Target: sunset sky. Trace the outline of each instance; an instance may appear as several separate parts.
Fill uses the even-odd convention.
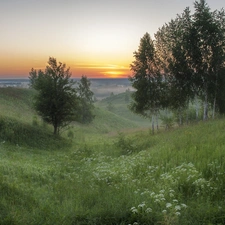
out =
[[[174,18],[184,10],[188,6],[193,10],[193,0],[0,0],[0,26],[1,30],[0,39],[0,78],[28,77],[29,72],[32,67],[36,69],[44,69],[48,60],[49,56],[55,57],[57,60],[67,64],[71,69],[73,77],[80,77],[85,74],[88,78],[97,77],[126,77],[131,74],[129,66],[133,60],[133,53],[138,47],[140,39],[147,31],[152,37],[162,25]],[[225,0],[208,0],[207,2],[213,10],[225,7]]]

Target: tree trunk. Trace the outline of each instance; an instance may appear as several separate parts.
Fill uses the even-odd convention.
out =
[[[58,130],[59,132],[58,127],[58,123],[56,122],[55,121],[53,125],[54,129],[54,133],[53,131],[54,135],[57,135],[59,133]]]
[[[216,101],[216,97],[214,98],[213,107],[212,118],[215,119],[215,115]]]
[[[180,108],[178,113],[179,119],[179,126],[182,126],[182,112]]]
[[[208,100],[207,91],[205,91],[204,107],[203,120],[207,120],[208,118]]]
[[[58,127],[54,125],[54,135],[57,135],[57,131],[58,129],[56,128]]]
[[[189,112],[187,108],[186,113],[186,123],[188,126],[189,120]]]
[[[195,104],[196,106],[196,121],[198,121],[199,115],[199,108],[197,100]]]
[[[217,93],[218,79],[218,73],[215,74],[217,74],[216,79],[216,83],[215,87],[216,85],[215,92],[215,93],[213,105],[213,109],[212,118],[215,119],[215,115],[216,105],[216,99]]]
[[[154,134],[154,114],[152,114],[152,134]]]
[[[156,116],[156,120],[157,132],[159,130],[158,119],[158,117],[159,113],[157,112]]]
[[[166,119],[165,130],[168,130],[168,109],[167,108],[165,109]]]

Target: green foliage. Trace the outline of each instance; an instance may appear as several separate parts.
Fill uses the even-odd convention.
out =
[[[67,137],[71,139],[75,138],[74,137],[74,132],[71,130],[70,129],[67,133]]]
[[[114,108],[115,108],[110,100],[107,105],[107,110],[113,112]]]
[[[203,120],[208,119],[210,105],[213,109],[213,118],[216,111],[216,106],[222,113],[223,109],[223,102],[224,90],[221,86],[223,79],[225,64],[225,29],[224,24],[225,18],[225,14],[224,10],[211,11],[205,0],[195,1],[194,6],[195,11],[192,16],[189,8],[186,8],[183,13],[161,27],[155,35],[154,43],[147,32],[140,40],[138,51],[134,52],[134,61],[131,65],[131,70],[134,72],[130,79],[133,87],[136,89],[133,95],[133,101],[130,108],[133,112],[149,117],[156,117],[160,109],[169,108],[173,110],[183,111],[196,97],[200,98],[204,103]],[[154,128],[154,120],[152,123]]]
[[[36,125],[37,124],[33,125],[22,123],[15,119],[4,117],[0,117],[0,140],[3,144],[8,142],[17,146],[17,147],[24,146],[28,146],[34,148],[43,149],[51,146],[54,148],[61,148],[64,146],[68,146],[68,142],[61,138],[53,138],[53,136],[49,133],[48,129],[43,130],[43,128]]]
[[[131,102],[130,109],[134,112],[142,115],[147,117],[151,116],[149,113],[157,114],[161,106],[161,101],[162,85],[163,85],[162,81],[162,77],[157,67],[156,56],[156,52],[155,48],[154,43],[148,33],[147,33],[141,38],[139,47],[137,52],[134,52],[135,61],[131,65],[131,69],[133,72],[133,76],[129,77],[132,84],[132,87],[136,89],[134,93],[132,93],[133,102]]]
[[[80,117],[79,121],[84,124],[90,123],[94,118],[95,116],[93,113],[94,106],[93,104],[94,100],[93,98],[94,94],[90,89],[91,82],[88,80],[86,76],[82,76],[82,77],[78,85],[77,92],[80,98],[80,106],[79,111]]]
[[[43,224],[67,225],[102,224],[130,224],[134,225],[141,224],[171,224],[176,225],[225,224],[225,181],[224,176],[225,166],[224,135],[225,123],[224,119],[180,127],[169,132],[159,132],[155,135],[150,135],[148,131],[128,132],[115,135],[113,132],[127,128],[134,128],[138,125],[130,121],[131,115],[119,106],[124,105],[124,94],[109,96],[115,107],[114,114],[105,110],[107,99],[98,104],[104,107],[95,107],[96,118],[92,124],[71,126],[67,134],[72,141],[50,135],[47,127],[40,126],[31,122],[39,119],[20,96],[18,100],[11,89],[6,89],[7,101],[0,95],[1,104],[0,131],[0,224],[30,225]],[[26,109],[27,122],[22,114],[22,108],[26,104]],[[193,115],[194,109],[183,117]],[[59,148],[65,151],[55,151]],[[168,62],[165,59],[165,67]]]
[[[134,140],[132,144],[132,140],[125,137],[125,134],[121,133],[119,133],[117,141],[115,143],[116,147],[120,148],[121,150],[121,154],[125,155],[130,154],[137,151],[138,150],[136,145],[135,144]]]
[[[54,134],[58,134],[60,129],[68,125],[72,121],[76,120],[78,116],[77,110],[79,107],[79,103],[76,91],[73,86],[75,83],[70,79],[71,75],[69,69],[70,68],[66,69],[66,65],[61,63],[57,63],[56,59],[50,57],[48,63],[44,72],[40,70],[37,72],[36,70],[32,69],[30,73],[30,80],[31,86],[38,92],[35,98],[35,108],[38,113],[43,119],[46,122],[54,126]]]
[[[174,117],[170,115],[164,115],[160,117],[161,122],[162,126],[164,126],[166,130],[169,129],[171,129],[174,125]]]
[[[160,132],[153,136],[147,131],[141,131],[134,133],[119,133],[119,135],[102,135],[107,132],[128,127],[129,123],[114,114],[103,110],[95,107],[96,120],[90,125],[71,127],[67,134],[72,138],[72,142],[56,138],[41,126],[33,126],[31,120],[30,125],[15,119],[3,117],[1,118],[0,159],[0,196],[1,200],[0,209],[0,224],[27,224],[31,225],[38,224],[125,224],[154,224],[158,223],[169,224],[223,224],[225,220],[224,192],[225,187],[224,176],[225,165],[224,160],[224,132],[225,124],[224,120],[220,120],[172,130],[168,132]],[[59,147],[65,151],[53,151]],[[122,96],[121,101],[125,101]]]

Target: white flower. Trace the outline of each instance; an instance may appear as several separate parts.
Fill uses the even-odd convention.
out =
[[[177,211],[181,210],[181,206],[180,205],[176,205],[175,208],[176,212]]]
[[[182,203],[181,206],[181,207],[186,208],[187,208],[187,205]]]
[[[168,208],[172,207],[172,204],[170,203],[166,203],[166,208]]]
[[[134,207],[132,207],[131,210],[131,212],[135,214],[136,213],[138,213],[138,210]]]
[[[152,212],[152,209],[150,208],[148,208],[144,211],[147,213],[148,213]]]
[[[167,210],[163,210],[162,213],[165,214],[167,213]]]
[[[181,213],[179,212],[175,212],[175,215],[179,216]]]
[[[138,208],[142,208],[145,207],[145,202],[143,202],[143,203],[138,205]]]
[[[171,198],[175,196],[173,195],[175,194],[171,193],[169,194]]]

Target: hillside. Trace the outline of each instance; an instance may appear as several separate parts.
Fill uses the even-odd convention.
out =
[[[22,142],[18,143],[13,139],[5,140],[0,137],[0,225],[35,225],[40,224],[53,225],[126,225],[130,224],[149,225],[163,224],[172,225],[220,225],[225,224],[225,160],[225,131],[225,123],[224,119],[199,123],[197,124],[151,135],[148,130],[129,133],[119,133],[115,135],[105,135],[112,130],[117,131],[125,127],[134,129],[135,125],[127,119],[121,118],[113,112],[104,111],[99,105],[96,109],[96,119],[92,125],[84,126],[76,124],[69,129],[74,135],[67,138],[66,131],[64,137],[55,139],[51,134],[51,130],[42,125],[32,124],[33,112],[29,107],[31,102],[26,100],[26,95],[20,98],[11,98],[8,93],[1,92],[0,99],[2,109],[0,125],[0,135],[8,129],[15,137]],[[22,113],[17,103],[26,105],[30,122],[16,116],[16,111]],[[9,115],[5,114],[7,107],[12,107],[13,113]],[[8,98],[12,101],[8,104],[3,100]]]
[[[115,114],[128,120],[133,122],[134,123],[138,126],[145,127],[149,127],[152,125],[151,124],[150,120],[142,117],[136,114],[135,114],[129,110],[129,106],[131,99],[131,92],[129,91],[125,91],[127,92],[121,93],[116,95],[112,94],[108,97],[101,100],[95,104],[104,109],[110,111]]]
[[[26,145],[29,141],[31,147],[32,141],[36,147],[37,144],[32,140],[37,133],[40,133],[43,137],[39,138],[42,140],[47,138],[43,138],[51,136],[52,127],[44,123],[31,106],[33,106],[33,97],[35,93],[32,89],[14,88],[0,88],[0,119],[1,129],[0,138],[4,141],[8,140],[21,145],[23,141]],[[62,134],[66,138],[69,131],[72,136],[78,137],[76,139],[87,137],[88,135],[93,136],[93,134],[105,134],[113,131],[117,131],[125,129],[135,128],[139,126],[132,121],[124,117],[118,115],[102,108],[103,107],[96,107],[94,112],[95,116],[95,120],[91,124],[87,125],[82,125],[78,123],[71,124],[69,130],[65,130]]]
[[[9,87],[7,88],[0,88],[0,116],[6,116],[11,118],[15,118],[22,121],[30,122],[34,119],[33,118],[36,113],[35,112],[32,108],[32,98],[34,94],[34,91],[30,89],[16,88]]]

